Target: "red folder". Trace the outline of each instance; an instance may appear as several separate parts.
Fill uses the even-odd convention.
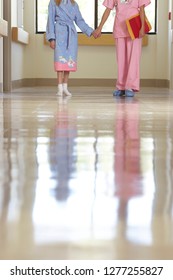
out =
[[[134,40],[135,38],[139,38],[139,32],[141,28],[141,22],[140,15],[138,14],[135,15],[127,19],[126,22],[127,28],[129,32],[131,39]],[[145,17],[145,24],[144,29],[145,27],[145,33],[148,33],[152,28],[152,27],[146,16]]]

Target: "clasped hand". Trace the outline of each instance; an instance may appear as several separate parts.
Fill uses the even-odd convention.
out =
[[[101,30],[98,26],[98,28],[94,30],[92,34],[95,39],[99,38],[101,35]]]

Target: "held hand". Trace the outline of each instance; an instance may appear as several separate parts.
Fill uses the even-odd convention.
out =
[[[53,49],[55,49],[55,40],[51,40],[50,43],[50,47]]]
[[[99,36],[97,34],[94,30],[92,34],[95,39]]]
[[[94,36],[95,39],[100,37],[101,35],[101,29],[98,27],[94,32],[93,36]]]

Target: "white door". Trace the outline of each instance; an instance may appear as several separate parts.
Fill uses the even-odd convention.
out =
[[[4,37],[3,42],[3,91],[6,92],[10,92],[11,90],[11,0],[3,0],[3,17],[8,23],[8,37]]]
[[[170,0],[170,4],[171,18],[171,28],[170,33],[171,31],[171,34],[170,38],[171,36],[170,45],[171,43],[170,50],[170,88],[173,89],[173,0]]]
[[[0,36],[0,92],[2,92],[2,91],[3,85],[2,87],[3,79],[3,38],[4,37]],[[2,0],[0,0],[0,18],[3,19],[3,4]]]

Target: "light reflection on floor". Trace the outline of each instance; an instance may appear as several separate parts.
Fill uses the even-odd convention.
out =
[[[1,157],[0,162],[1,171],[0,178],[0,248],[0,259],[119,259],[171,259],[173,255],[173,156],[173,137],[172,108],[169,104],[173,102],[173,93],[167,89],[160,90],[146,88],[132,100],[123,98],[117,99],[112,97],[110,88],[98,89],[92,93],[92,88],[73,88],[76,93],[71,99],[56,98],[52,88],[45,89],[37,87],[32,90],[26,89],[17,90],[11,94],[5,94],[1,101],[0,113],[1,117],[0,126],[1,135],[0,148]],[[89,93],[84,95],[82,91]]]

